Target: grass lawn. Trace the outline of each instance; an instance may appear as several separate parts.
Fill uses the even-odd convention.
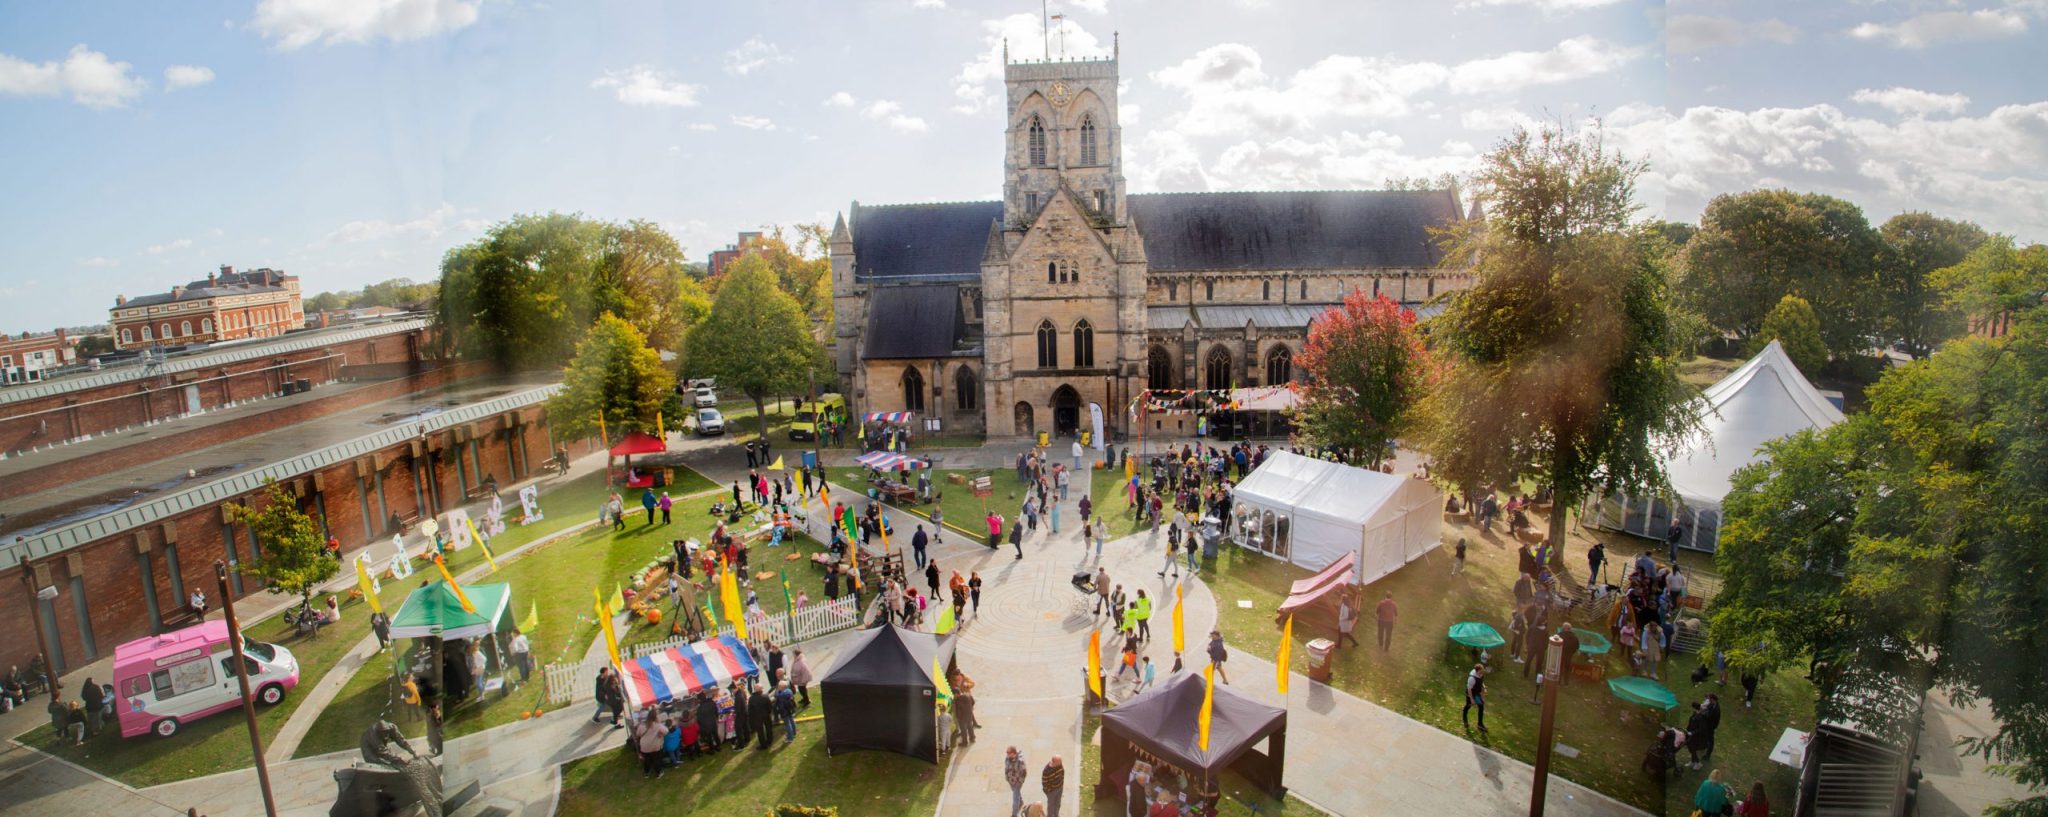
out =
[[[824,746],[822,721],[799,722],[796,741],[786,746],[779,744],[765,753],[753,748],[687,760],[658,780],[644,779],[636,756],[615,749],[562,766],[561,792],[556,813],[565,817],[605,815],[697,814],[751,817],[768,814],[778,804],[837,806],[844,817],[923,815],[935,812],[944,779],[944,768],[898,754],[876,751],[858,751],[827,757]]]
[[[1223,778],[1221,788],[1224,795],[1218,804],[1218,817],[1251,817],[1255,815],[1287,815],[1301,817],[1326,814],[1291,795],[1278,802],[1236,774],[1230,773]],[[1070,778],[1070,784],[1081,786],[1081,814],[1096,817],[1125,817],[1124,801],[1115,797],[1094,798],[1094,785],[1101,777],[1102,750],[1099,742],[1100,716],[1092,709],[1084,714],[1083,731],[1083,754],[1077,778]]]
[[[1002,514],[1008,523],[1016,522],[1025,496],[1025,486],[1018,480],[1015,468],[981,469],[940,469],[933,474],[934,490],[939,493],[946,523],[955,535],[968,535],[978,542],[986,538],[985,517],[990,509]],[[1120,471],[1095,468],[1092,479],[1094,501],[1098,503],[1098,517],[1104,509],[1108,511],[1110,540],[1141,530],[1128,509],[1122,487],[1124,481]],[[866,489],[867,469],[857,466],[827,468],[833,484],[861,490]],[[985,499],[974,496],[968,485],[953,485],[948,477],[957,474],[970,479],[986,472],[992,476],[993,494]],[[1081,524],[1077,506],[1080,495],[1079,485],[1070,485],[1068,502],[1062,506],[1062,528]],[[899,510],[929,519],[932,505],[918,505],[913,507],[895,506]]]
[[[24,742],[137,788],[232,770],[253,764],[242,718],[231,712],[183,725],[178,734],[166,740],[149,736],[128,739],[106,734],[84,746],[57,745],[47,725],[21,737]],[[325,628],[315,637],[301,638],[278,615],[244,625],[252,639],[280,644],[291,650],[301,667],[300,687],[274,707],[258,709],[258,724],[267,744],[298,709],[306,694],[330,672],[351,647],[369,635],[367,604],[343,598],[342,623]],[[493,541],[494,552],[504,552],[589,518],[570,509],[596,506],[605,493],[601,476],[593,474],[566,481],[543,482],[543,507],[557,514],[535,525],[510,527]],[[468,548],[451,554],[450,569],[458,573],[484,561],[479,548]],[[388,581],[379,599],[394,613],[411,589]],[[707,480],[684,468],[680,481],[686,486],[715,487]],[[354,732],[335,748],[353,746]],[[416,569],[432,570],[430,565],[416,565]]]
[[[528,633],[538,665],[581,659],[598,634],[590,588],[599,586],[609,596],[614,586],[629,585],[631,575],[645,564],[670,552],[672,538],[705,538],[714,525],[706,512],[716,494],[677,502],[671,513],[675,524],[647,526],[639,514],[630,515],[625,531],[593,528],[550,543],[503,564],[500,572],[478,581],[510,583],[513,589],[513,614],[521,621],[537,606],[540,626]],[[353,747],[362,725],[386,710],[391,700],[392,656],[387,653],[375,657],[345,685],[332,704],[320,715],[295,755],[304,757]],[[505,697],[465,705],[448,714],[446,727],[449,738],[470,734],[517,720],[519,713],[540,706],[545,692],[538,670],[530,683]],[[623,646],[670,637],[667,626],[638,623],[618,632]],[[779,568],[787,548],[756,547],[754,570]],[[786,608],[780,589],[771,584],[762,587],[760,599],[763,609],[773,614]],[[792,587],[808,590],[811,567],[791,568]],[[410,734],[423,734],[423,722],[399,723]],[[805,538],[796,545],[806,553],[819,547]],[[572,510],[565,513],[579,521],[592,518]],[[594,509],[599,500],[593,495],[587,504]]]
[[[1699,355],[1680,364],[1680,378],[1689,384],[1703,389],[1717,382],[1746,362],[1748,358],[1718,358]]]
[[[1468,565],[1460,577],[1449,576],[1450,550],[1438,550],[1369,586],[1368,605],[1390,591],[1402,612],[1391,651],[1384,656],[1372,647],[1339,649],[1333,681],[1339,688],[1455,734],[1462,734],[1463,678],[1471,663],[1468,651],[1451,644],[1443,634],[1451,623],[1484,620],[1506,634],[1516,565],[1513,542],[1503,535],[1477,535],[1468,527],[1445,525],[1446,538],[1468,537]],[[1791,803],[1790,774],[1774,775],[1766,756],[1784,726],[1810,727],[1813,692],[1804,680],[1784,673],[1766,680],[1757,710],[1742,709],[1739,686],[1695,688],[1687,677],[1698,659],[1684,656],[1666,660],[1662,675],[1682,703],[1667,714],[1621,702],[1601,684],[1576,683],[1560,690],[1556,740],[1581,752],[1576,758],[1553,755],[1556,773],[1653,813],[1667,813],[1666,793],[1637,768],[1661,718],[1683,727],[1689,704],[1712,691],[1722,691],[1724,714],[1715,752],[1731,782],[1763,776],[1775,801]],[[1218,598],[1222,628],[1232,647],[1263,655],[1276,654],[1279,634],[1272,615],[1292,582],[1310,573],[1245,549],[1227,546],[1219,554],[1217,569],[1203,575]],[[1493,651],[1487,736],[1471,732],[1474,741],[1531,763],[1540,710],[1528,701],[1534,688],[1503,648]],[[1306,670],[1307,639],[1335,636],[1327,624],[1297,621],[1292,655],[1296,671]],[[1581,581],[1589,531],[1573,535],[1566,558],[1568,581]],[[1687,804],[1704,771],[1677,774],[1670,788]],[[1644,543],[1616,534],[1609,553],[1638,551]],[[1706,559],[1688,559],[1697,581],[1711,568]],[[1373,638],[1369,620],[1358,628],[1361,639]],[[1608,663],[1609,678],[1622,672],[1617,658]],[[1237,600],[1251,600],[1251,609],[1239,608]]]

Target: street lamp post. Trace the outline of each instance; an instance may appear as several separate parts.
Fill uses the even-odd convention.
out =
[[[234,607],[234,598],[229,591],[227,567],[225,562],[217,560],[214,565],[223,610],[229,633],[236,676],[239,682],[246,723],[266,815],[276,817],[277,811],[272,790],[256,715],[255,702],[250,685],[246,660],[242,647],[242,636]]]
[[[1554,632],[1548,639],[1544,663],[1545,680],[1539,730],[1537,738],[1536,757],[1529,813],[1530,817],[1541,817],[1544,813],[1550,762],[1553,748],[1554,720],[1558,690],[1561,682],[1563,638]]]

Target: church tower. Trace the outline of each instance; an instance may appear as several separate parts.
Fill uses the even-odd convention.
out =
[[[991,227],[982,267],[988,391],[986,423],[991,436],[1052,431],[1056,436],[1091,429],[1091,404],[1101,408],[1108,430],[1122,428],[1122,407],[1131,399],[1144,341],[1144,251],[1126,208],[1117,107],[1118,60],[1114,52],[1109,58],[1010,62],[1006,53],[1005,77],[1007,94],[1002,215]]]

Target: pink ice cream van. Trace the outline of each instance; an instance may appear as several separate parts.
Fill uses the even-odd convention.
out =
[[[153,732],[160,736],[172,736],[185,723],[241,705],[240,684],[233,670],[234,658],[226,622],[215,620],[117,646],[114,659],[115,706],[123,738]],[[299,668],[293,655],[283,646],[244,640],[243,649],[252,692],[259,704],[277,704],[299,681]]]

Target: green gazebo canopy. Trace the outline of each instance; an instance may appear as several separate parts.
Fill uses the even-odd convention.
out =
[[[1628,676],[1609,680],[1607,685],[1617,697],[1629,702],[1666,710],[1672,709],[1678,705],[1677,698],[1671,690],[1655,680],[1636,676]]]
[[[439,637],[445,639],[473,638],[494,633],[509,615],[510,587],[505,583],[465,585],[462,589],[475,608],[474,614],[465,610],[453,590],[444,581],[437,581],[412,593],[392,620],[391,635],[395,638]]]
[[[1476,649],[1488,649],[1503,646],[1507,641],[1488,623],[1467,621],[1454,624],[1448,630],[1448,637],[1457,643]]]

